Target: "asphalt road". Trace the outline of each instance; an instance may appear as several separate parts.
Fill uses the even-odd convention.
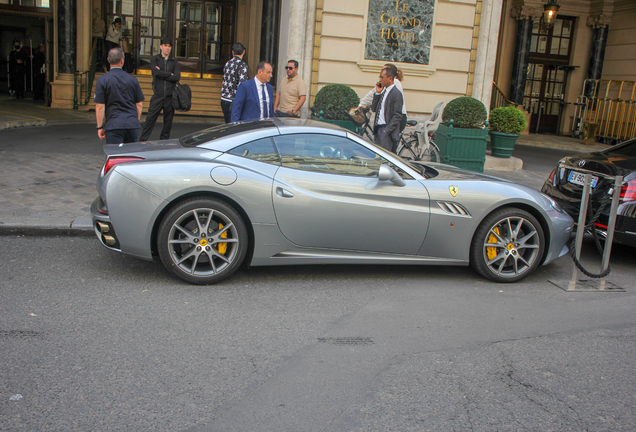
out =
[[[368,431],[547,430],[636,431],[636,373],[632,363],[636,355],[636,328],[633,251],[619,246],[613,250],[611,282],[628,290],[623,293],[568,293],[549,283],[550,279],[570,279],[572,267],[568,256],[542,268],[520,283],[505,286],[488,282],[468,268],[395,266],[311,266],[243,269],[223,284],[208,287],[190,286],[170,277],[160,265],[112,253],[90,238],[3,237],[0,252],[0,422],[1,431],[49,430],[54,431]],[[599,261],[589,246],[584,253],[585,262]]]

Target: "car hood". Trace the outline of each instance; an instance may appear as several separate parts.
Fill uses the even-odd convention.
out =
[[[510,181],[481,173],[472,172],[448,165],[435,163],[421,163],[429,168],[433,168],[437,173],[430,176],[432,178],[440,180],[469,180],[496,181],[508,183],[512,183]],[[427,174],[430,172],[428,169]]]

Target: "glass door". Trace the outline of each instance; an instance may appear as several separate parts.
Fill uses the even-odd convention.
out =
[[[203,53],[201,47],[203,10],[204,6],[203,1],[176,1],[176,26],[174,48],[174,56],[179,61],[182,76],[189,77],[201,77],[201,62],[203,57]]]
[[[206,2],[205,28],[204,43],[205,51],[202,74],[206,75],[223,73],[224,62],[230,59],[233,34],[234,8],[232,3]]]
[[[532,115],[529,130],[534,133],[557,134],[559,129],[560,117],[565,105],[564,97],[567,73],[572,67],[568,65],[571,48],[571,41],[574,25],[574,18],[560,17],[555,23],[553,27],[548,29],[543,25],[542,20],[534,20],[533,25],[533,32],[531,40],[530,55],[524,95],[524,108]]]
[[[221,74],[224,63],[229,58],[232,41],[233,31],[234,11],[233,2],[229,3],[198,1],[176,1],[176,24],[174,54],[180,63],[182,76],[191,77],[202,77],[209,78],[213,74]]]

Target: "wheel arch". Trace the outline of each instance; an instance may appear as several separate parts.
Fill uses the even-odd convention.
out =
[[[212,198],[221,201],[234,208],[239,214],[245,223],[248,234],[248,249],[245,256],[244,263],[251,263],[254,247],[254,234],[251,220],[241,205],[234,200],[225,195],[209,191],[195,191],[180,196],[175,199],[165,206],[157,216],[154,222],[151,234],[151,251],[153,256],[158,256],[158,250],[157,239],[159,227],[164,218],[173,208],[186,200],[200,198]]]
[[[493,209],[488,213],[486,213],[476,226],[480,227],[484,220],[494,213],[498,211],[510,208],[515,208],[526,211],[536,218],[539,223],[540,224],[544,234],[544,241],[545,245],[540,261],[543,264],[549,253],[551,241],[551,232],[550,227],[546,220],[546,215],[535,207],[527,203],[519,202],[512,203],[507,203]],[[475,241],[475,236],[478,230],[475,228],[471,242],[471,250]]]

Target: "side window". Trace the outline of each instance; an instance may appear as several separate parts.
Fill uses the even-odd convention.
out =
[[[355,142],[344,137],[318,134],[294,134],[274,137],[274,140],[280,154],[283,166],[290,168],[344,175],[369,176],[377,175],[380,165],[385,164],[396,168],[385,159],[371,150]]]
[[[259,140],[253,141],[236,147],[228,152],[230,154],[277,165],[280,165],[280,160],[271,138],[264,138]]]

